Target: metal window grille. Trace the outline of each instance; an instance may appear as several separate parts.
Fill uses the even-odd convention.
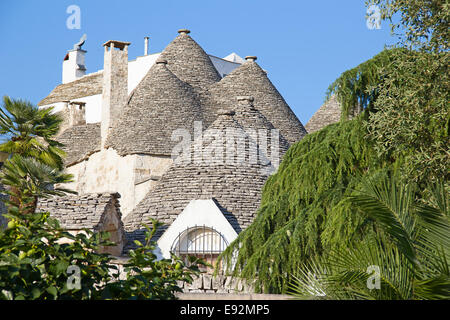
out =
[[[222,234],[213,228],[204,225],[200,226],[189,227],[178,235],[173,244],[171,250],[175,255],[182,256],[190,255],[204,257],[210,256],[211,258],[221,253],[228,246],[228,242]]]

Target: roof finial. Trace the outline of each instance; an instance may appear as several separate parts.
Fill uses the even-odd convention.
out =
[[[167,60],[162,58],[158,58],[155,63],[158,64],[166,65],[168,63]]]
[[[257,59],[257,57],[255,56],[247,56],[246,55],[245,60],[250,61],[256,61]]]
[[[186,29],[179,29],[178,32],[180,34],[186,34],[186,35],[190,33],[190,30]]]

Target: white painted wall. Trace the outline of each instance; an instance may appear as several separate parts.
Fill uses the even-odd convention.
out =
[[[172,162],[171,157],[157,157],[146,155],[130,155],[123,157],[117,154],[116,150],[110,149],[104,149],[91,155],[88,160],[76,164],[66,169],[66,172],[74,175],[74,182],[65,185],[65,187],[76,191],[80,194],[90,193],[117,192],[121,195],[120,201],[122,218],[132,211],[135,207],[156,184],[158,182],[150,179],[144,182],[136,183],[142,180],[142,172],[147,172],[149,176],[161,176],[168,169]]]
[[[170,258],[170,250],[177,237],[189,227],[202,226],[212,228],[221,233],[229,244],[238,237],[236,232],[212,199],[205,200],[193,199],[189,203],[160,238],[157,242],[158,246],[158,250],[154,253],[165,258]]]
[[[85,118],[86,116],[86,123],[97,123],[101,121],[101,112],[102,94],[98,94],[96,95],[88,96],[71,100],[77,102],[86,102],[85,108],[86,112]],[[58,112],[63,110],[65,103],[63,102],[58,102],[50,104],[41,106],[39,108],[46,108],[52,106],[54,107],[54,112]]]
[[[137,57],[135,60],[129,61],[128,68],[128,94],[130,94],[132,90],[136,87],[147,73],[151,67],[156,61],[160,55],[160,53],[150,54],[151,55]]]
[[[96,94],[98,95],[94,95],[76,99],[72,100],[73,101],[80,102],[84,102],[86,103],[85,107],[86,113],[86,123],[97,123],[101,121],[101,112],[102,94]]]
[[[228,74],[241,65],[240,63],[230,61],[210,55],[209,56],[214,66],[222,78],[226,75]]]
[[[86,51],[79,49],[81,50],[72,50],[68,51],[68,59],[63,61],[62,76],[62,84],[74,81],[86,74],[85,63],[85,55]]]

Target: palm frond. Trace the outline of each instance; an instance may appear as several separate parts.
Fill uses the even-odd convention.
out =
[[[0,175],[3,184],[13,187],[17,190],[26,191],[30,196],[43,197],[50,195],[62,195],[68,192],[73,193],[75,192],[62,188],[54,188],[54,185],[71,182],[72,175],[64,173],[55,168],[49,166],[33,158],[24,158],[18,155],[14,155],[11,159],[5,162],[4,167]]]
[[[368,179],[364,180],[360,194],[349,197],[354,205],[371,218],[388,234],[411,263],[416,264],[418,263],[413,242],[415,235],[415,221],[414,217],[411,213],[414,193],[411,185],[403,186],[396,185],[394,178],[385,178],[375,181]]]

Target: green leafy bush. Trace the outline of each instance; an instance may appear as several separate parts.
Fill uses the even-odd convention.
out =
[[[432,194],[432,205],[425,205],[415,198],[418,185],[399,183],[400,179],[383,176],[379,179],[366,179],[360,190],[351,199],[357,209],[357,214],[366,216],[374,221],[377,232],[374,238],[354,243],[348,247],[336,249],[323,256],[317,256],[313,259],[302,263],[291,287],[293,295],[301,299],[380,299],[385,300],[404,299],[450,299],[450,274],[448,262],[450,258],[450,228],[448,198],[448,192],[441,183],[429,187]]]
[[[180,291],[176,281],[191,282],[198,270],[195,261],[188,267],[180,260],[175,257],[171,259],[157,260],[153,251],[156,243],[149,241],[130,253],[131,258],[125,266],[125,280],[119,280],[118,266],[114,262],[114,257],[96,252],[100,245],[104,246],[110,244],[105,240],[110,236],[106,233],[94,233],[89,230],[73,235],[61,229],[57,220],[51,218],[48,213],[37,213],[24,215],[18,211],[8,215],[9,220],[8,227],[0,232],[0,299],[28,300],[69,299],[83,300],[100,299],[175,299],[174,293]],[[147,239],[151,238],[154,229],[149,229]],[[153,227],[157,226],[156,221]]]
[[[124,273],[125,280],[119,278],[118,266],[111,255],[98,253],[99,247],[110,245],[108,233],[93,233],[90,229],[73,235],[62,229],[57,220],[51,218],[49,213],[35,212],[38,198],[63,195],[72,191],[57,186],[71,181],[72,176],[62,171],[62,157],[64,153],[59,149],[61,145],[53,139],[62,120],[57,114],[53,114],[51,109],[39,109],[26,101],[15,100],[5,97],[3,106],[0,110],[0,133],[9,138],[0,145],[0,151],[9,152],[11,156],[5,163],[0,174],[1,183],[7,187],[3,191],[7,196],[6,201],[9,221],[6,229],[0,229],[0,299],[43,299],[173,299],[175,292],[180,291],[176,281],[191,281],[198,271],[197,264],[202,262],[194,259],[188,267],[174,256],[170,259],[157,260],[153,251],[157,245],[150,240],[159,224],[154,220],[152,229],[148,227],[147,242],[130,253],[131,257],[125,267]]]

